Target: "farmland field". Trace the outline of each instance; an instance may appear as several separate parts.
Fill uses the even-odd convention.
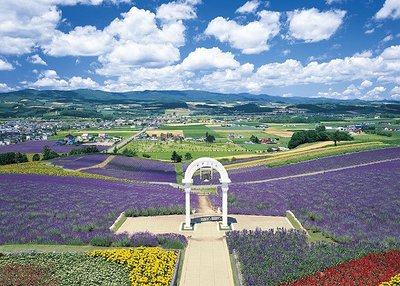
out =
[[[184,194],[174,187],[146,184],[137,184],[81,178],[59,177],[35,175],[20,175],[8,174],[0,176],[0,187],[2,191],[0,195],[0,211],[1,215],[0,228],[0,244],[9,243],[33,243],[86,244],[99,235],[108,236],[112,234],[109,228],[121,212],[130,208],[139,209],[184,205]],[[196,205],[196,197],[192,196],[194,205]],[[14,188],[9,188],[10,184]]]
[[[57,145],[55,140],[43,140],[39,141],[29,141],[21,143],[3,146],[0,146],[0,153],[12,152],[31,153],[41,153],[44,146],[48,146],[52,150],[58,153],[67,153],[74,149],[79,149],[84,147],[86,145]],[[104,150],[108,147],[100,146],[96,146],[100,151]]]
[[[375,285],[388,280],[400,270],[398,262],[400,251],[391,251],[389,247],[382,244],[364,242],[360,243],[336,244],[308,244],[306,235],[299,231],[279,231],[275,233],[271,231],[236,231],[228,233],[227,240],[230,251],[235,250],[240,260],[243,278],[245,285],[282,285],[305,276],[316,273],[314,280],[290,284],[291,285]],[[347,261],[363,258],[367,255],[371,258],[363,263],[367,266],[359,276],[352,273],[355,261],[335,277],[330,277],[331,271],[327,272],[324,278],[320,271]],[[328,283],[322,283],[323,279],[327,279]],[[342,283],[336,284],[339,279]],[[362,265],[358,265],[360,271]]]
[[[129,143],[125,148],[136,150],[141,157],[143,153],[151,155],[151,159],[166,160],[170,161],[172,152],[175,151],[182,156],[187,153],[191,153],[193,159],[206,156],[207,157],[225,157],[243,154],[251,154],[252,152],[247,151],[243,148],[235,144],[229,143],[216,143],[210,144],[203,142],[188,141],[178,142],[162,142],[146,140],[136,140]]]
[[[78,155],[58,158],[54,159],[51,161],[54,165],[63,167],[64,168],[76,170],[77,169],[94,166],[103,162],[107,159],[109,155],[103,154],[92,154],[90,155]]]
[[[153,160],[145,159],[133,158],[121,156],[115,156],[106,166],[102,168],[98,168],[88,169],[83,172],[87,173],[96,174],[118,178],[125,179],[141,181],[160,182],[169,182],[173,183],[176,182],[176,177],[175,166],[171,163],[161,162]]]
[[[397,198],[400,185],[398,178],[400,173],[400,158],[392,161],[308,176],[296,177],[255,184],[233,184],[230,189],[229,209],[230,213],[268,215],[284,215],[287,210],[291,210],[307,229],[318,231],[322,231],[325,235],[337,240],[383,240],[387,238],[398,239],[400,235],[398,224],[400,220],[400,206]],[[217,206],[221,199],[216,196],[211,196],[212,203]]]

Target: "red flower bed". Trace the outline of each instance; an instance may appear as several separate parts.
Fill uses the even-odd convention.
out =
[[[355,260],[339,264],[316,274],[307,276],[301,279],[283,285],[297,286],[312,285],[339,285],[354,286],[358,285],[363,286],[374,286],[378,285],[382,282],[389,281],[394,276],[400,272],[400,250],[393,250],[388,252],[377,254],[373,253]]]
[[[39,286],[37,285],[46,286],[55,286],[59,284],[57,280],[52,275],[51,270],[49,267],[38,265],[27,265],[15,263],[4,265],[0,265],[0,285],[7,285],[30,286]]]

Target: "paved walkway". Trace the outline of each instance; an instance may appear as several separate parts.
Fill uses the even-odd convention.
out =
[[[154,233],[166,233],[170,232],[182,234],[188,236],[188,245],[185,252],[182,271],[180,278],[180,286],[234,286],[233,276],[228,248],[225,237],[225,232],[219,230],[218,222],[203,222],[195,225],[195,231],[180,231],[180,225],[185,220],[185,215],[172,215],[168,216],[142,217],[128,218],[116,233],[126,232],[131,235],[136,232],[147,231]],[[293,228],[289,221],[284,217],[259,216],[237,215],[228,216],[236,220],[232,227],[236,230],[246,229],[253,230],[257,228],[265,229],[278,228]],[[201,213],[196,214],[195,218],[201,216],[217,215],[212,208],[206,195],[199,195],[199,202]]]
[[[180,286],[233,286],[234,284],[229,254],[228,249],[224,235],[224,232],[219,231],[217,222],[207,222],[196,225],[196,229],[189,240],[188,246],[185,253],[185,257],[181,275]]]

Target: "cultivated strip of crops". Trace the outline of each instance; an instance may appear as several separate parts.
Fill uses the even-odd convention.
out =
[[[62,157],[54,159],[51,161],[54,165],[63,167],[64,168],[76,170],[81,168],[85,168],[100,164],[101,163],[108,158],[109,155],[103,154],[91,154],[89,155],[78,155],[74,156]]]
[[[80,285],[112,285],[127,286],[132,285],[129,278],[129,271],[123,267],[110,261],[107,261],[100,257],[90,257],[84,254],[68,253],[34,253],[30,254],[22,254],[0,257],[0,285],[57,285],[61,286]]]
[[[0,244],[9,243],[28,243],[32,242],[45,243],[76,244],[87,243],[97,236],[106,236],[111,235],[109,228],[122,211],[129,209],[141,209],[174,206],[184,206],[185,201],[184,194],[176,188],[165,185],[137,184],[94,179],[46,176],[37,175],[3,174],[0,178],[0,235]],[[197,206],[197,196],[191,196],[193,206]]]
[[[66,170],[60,167],[44,163],[45,162],[28,162],[26,163],[4,165],[0,166],[0,174],[28,174],[45,175],[61,177],[70,177],[89,178],[93,178],[105,180],[120,181],[127,181],[127,180],[115,178],[116,177],[109,177],[96,174],[92,174],[86,173],[70,170]]]
[[[303,232],[293,230],[289,231],[279,230],[275,233],[273,230],[265,231],[255,230],[257,231],[233,231],[227,233],[227,241],[230,252],[236,251],[240,264],[241,273],[244,281],[244,285],[261,286],[267,286],[287,283],[294,280],[313,274],[321,279],[320,281],[329,281],[328,277],[324,277],[319,272],[343,262],[369,255],[371,253],[384,253],[389,251],[385,262],[378,259],[372,258],[375,263],[374,267],[379,267],[380,270],[386,270],[391,275],[396,269],[396,260],[390,261],[393,259],[399,259],[399,251],[392,253],[389,246],[380,243],[362,242],[341,244],[323,243],[316,243],[308,244],[307,237]],[[325,283],[293,283],[293,285],[372,285],[370,284],[356,283],[351,283],[350,279],[354,282],[354,277],[344,275],[340,275],[339,280],[349,282],[339,284],[332,281]],[[384,281],[387,276],[383,275],[378,283]],[[330,276],[329,272],[323,274]],[[350,272],[342,272],[348,275]],[[379,255],[385,258],[385,255]]]
[[[84,170],[85,173],[97,174],[107,176],[123,179],[152,182],[167,182],[176,183],[176,178],[175,165],[168,163],[152,160],[120,156],[117,156],[103,168],[96,168]]]
[[[301,161],[309,159],[309,157],[337,155],[346,153],[379,148],[386,146],[381,142],[366,142],[364,143],[358,143],[341,145],[321,148],[313,150],[301,151],[296,151],[296,150],[280,153],[276,153],[271,157],[266,158],[257,160],[249,160],[249,161],[226,165],[226,169],[230,169],[245,168],[259,165],[272,163],[289,161],[294,159]]]
[[[302,177],[298,177],[253,184],[231,184],[228,197],[229,205],[229,213],[267,215],[285,215],[286,210],[292,210],[305,227],[311,229],[319,229],[335,239],[348,240],[360,240],[364,239],[375,240],[383,240],[389,238],[398,239],[400,235],[398,224],[400,220],[400,204],[399,200],[400,180],[400,160],[382,163]],[[212,205],[219,206],[221,198],[215,195],[210,195]]]
[[[269,179],[283,177],[328,170],[354,166],[362,164],[367,164],[373,162],[388,160],[399,158],[400,160],[400,147],[396,147],[392,148],[388,148],[375,150],[357,152],[349,154],[333,156],[311,160],[304,162],[269,168],[265,166],[258,166],[254,167],[229,170],[229,175],[233,183],[234,182],[249,182]]]

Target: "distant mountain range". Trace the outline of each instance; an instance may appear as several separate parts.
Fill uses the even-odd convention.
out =
[[[28,89],[24,90],[16,91],[0,94],[0,100],[18,101],[24,99],[38,100],[42,99],[46,99],[54,101],[67,102],[80,102],[113,104],[124,103],[146,102],[150,101],[157,102],[206,102],[210,103],[227,102],[255,102],[259,103],[266,102],[295,104],[310,103],[334,102],[359,103],[364,102],[361,100],[342,100],[326,98],[290,97],[273,96],[265,94],[256,95],[247,93],[240,93],[236,94],[228,93],[219,93],[193,90],[181,91],[165,90],[167,91],[135,91],[120,93],[83,89],[67,91],[49,90],[37,90]]]

